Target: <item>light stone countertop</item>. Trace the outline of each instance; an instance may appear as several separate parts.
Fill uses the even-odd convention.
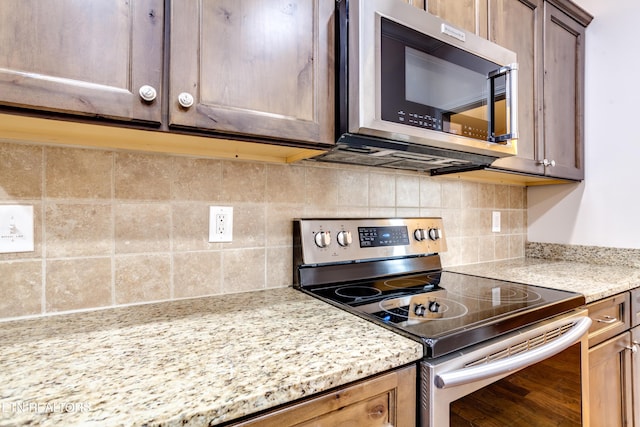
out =
[[[640,286],[640,269],[631,267],[601,265],[584,262],[565,261],[531,258],[521,258],[517,259],[445,268],[445,270],[455,272],[546,287],[576,292],[584,295],[587,303],[620,293]]]
[[[290,288],[111,309],[0,323],[0,425],[81,426],[118,426],[122,425],[189,426],[214,425],[310,395],[416,361],[422,357],[422,345]]]

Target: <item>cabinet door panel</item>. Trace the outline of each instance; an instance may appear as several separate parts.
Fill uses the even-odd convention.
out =
[[[543,0],[489,0],[489,40],[514,51],[517,55],[519,67],[518,72],[518,115],[519,137],[517,143],[518,156],[499,159],[492,164],[496,167],[524,172],[543,174],[545,169],[538,162],[542,153],[542,130],[539,112],[542,94],[542,82],[539,72],[542,55]]]
[[[589,350],[589,377],[590,399],[590,426],[595,427],[621,427],[630,425],[632,412],[631,369],[631,356],[627,348],[630,343],[630,333],[626,332]]]
[[[458,27],[486,38],[487,36],[487,0],[458,0],[454,1],[448,0],[427,0],[428,13],[438,16],[454,25]]]
[[[333,20],[334,2],[330,0],[217,0],[182,0],[172,2],[169,112],[171,125],[182,126],[261,137],[330,143],[334,143],[333,124]],[[177,101],[180,92],[189,92],[196,102],[192,108],[182,108]]]
[[[584,73],[584,27],[547,2],[545,6],[544,87],[544,123],[545,151],[544,158],[555,160],[556,166],[547,169],[547,175],[576,179],[584,179],[583,114]]]
[[[139,98],[138,91],[142,85],[151,85],[161,94],[163,50],[164,9],[162,0],[47,0],[4,0],[0,13],[0,102],[13,106],[80,114],[160,122],[160,100],[147,104]]]

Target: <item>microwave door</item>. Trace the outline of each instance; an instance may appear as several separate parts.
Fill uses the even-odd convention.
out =
[[[487,78],[488,92],[488,104],[489,108],[488,121],[488,129],[489,141],[501,144],[506,144],[511,140],[518,138],[517,121],[518,121],[517,100],[517,64],[512,64],[500,68],[490,73]]]

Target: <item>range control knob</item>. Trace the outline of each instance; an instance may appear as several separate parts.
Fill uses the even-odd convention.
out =
[[[439,240],[442,236],[442,232],[440,229],[436,228],[432,228],[428,230],[428,233],[429,239],[434,241]]]
[[[414,232],[414,236],[417,241],[422,241],[426,239],[427,239],[428,235],[427,230],[423,229],[416,229]]]
[[[340,231],[337,236],[337,240],[339,245],[343,247],[346,247],[352,244],[352,235],[350,231]]]
[[[329,246],[331,242],[331,236],[329,231],[320,231],[316,233],[314,237],[316,245],[321,248],[324,248]]]

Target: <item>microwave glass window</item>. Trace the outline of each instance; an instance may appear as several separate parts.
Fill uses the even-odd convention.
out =
[[[484,140],[491,140],[490,128],[493,121],[493,134],[502,135],[507,126],[507,114],[505,106],[505,76],[489,79],[489,75],[500,66],[449,44],[386,19],[381,19],[381,111],[383,120]],[[495,108],[488,108],[491,103]]]
[[[426,105],[430,105],[439,109],[461,114],[485,106],[488,99],[488,88],[486,75],[433,56],[406,46],[405,51],[405,95],[407,100]],[[487,120],[486,109],[482,109],[481,118]]]

